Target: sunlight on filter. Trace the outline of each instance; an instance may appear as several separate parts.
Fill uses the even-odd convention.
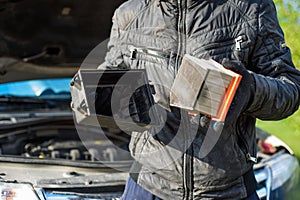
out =
[[[22,200],[26,199],[31,200],[39,200],[39,199],[36,193],[33,188],[30,184],[26,184],[8,183],[0,183],[0,194],[1,200]]]

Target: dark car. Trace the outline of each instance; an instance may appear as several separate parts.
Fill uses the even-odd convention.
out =
[[[112,14],[115,8],[123,2],[122,0],[107,1],[85,0],[72,1],[64,0],[57,1],[53,0],[35,1],[31,0],[0,0],[0,195],[1,199],[51,200],[66,199],[78,200],[97,199],[117,199],[121,197],[132,161],[128,148],[130,136],[116,127],[110,128],[100,128],[96,126],[79,124],[74,121],[72,108],[70,108],[71,98],[69,87],[73,77],[80,67],[95,69],[101,62],[106,50],[106,42],[110,31]],[[258,162],[255,166],[255,174],[257,181],[257,192],[261,199],[286,199],[288,194],[295,190],[299,176],[299,165],[291,149],[276,137],[257,128]],[[91,51],[100,44],[102,51]],[[87,61],[87,55],[91,55]]]

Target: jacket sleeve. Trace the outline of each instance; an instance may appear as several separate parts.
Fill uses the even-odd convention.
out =
[[[120,30],[119,20],[118,13],[118,8],[115,12],[113,17],[112,20],[113,25],[112,26],[110,36],[108,43],[108,49],[105,58],[104,62],[100,65],[99,64],[98,69],[104,69],[102,70],[109,69],[125,69],[126,67],[123,60],[123,57],[121,49]]]
[[[247,110],[249,114],[260,119],[267,120],[277,120],[288,117],[298,109],[300,101],[300,73],[293,65],[289,48],[285,44],[283,32],[280,27],[277,17],[275,5],[272,0],[261,0],[261,4],[258,19],[258,33],[252,57],[251,65],[255,66],[252,70],[254,71],[253,75],[255,80],[255,89],[254,96],[250,105]]]

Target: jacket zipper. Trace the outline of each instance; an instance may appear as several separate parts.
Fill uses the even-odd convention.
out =
[[[158,58],[165,59],[169,59],[171,55],[171,53],[160,51],[153,49],[149,49],[140,47],[132,46],[134,45],[129,45],[128,48],[130,52],[130,59],[136,59],[138,58],[138,54],[142,54],[147,55]]]
[[[182,56],[180,56],[185,54],[186,44],[186,22],[185,24],[186,18],[186,12],[187,0],[179,0],[177,1],[178,9],[178,47],[175,65],[175,71],[177,72],[180,66],[182,60]],[[193,156],[192,153],[192,144],[189,148],[188,146],[187,149],[183,156],[183,177],[184,195],[184,199],[189,200],[193,199],[192,198],[192,167]],[[185,140],[189,142],[189,139]],[[188,138],[188,134],[186,134],[187,136]]]
[[[175,72],[177,72],[180,66],[182,60],[182,56],[180,55],[184,55],[185,51],[186,35],[185,31],[186,29],[185,25],[186,25],[185,21],[186,17],[186,1],[188,0],[179,0],[177,1],[178,11],[178,26],[177,30],[178,34],[178,46],[176,58],[175,65]]]
[[[235,50],[237,51],[241,51],[242,50],[241,45],[241,44],[243,41],[243,37],[242,36],[238,36],[235,40]]]
[[[220,43],[211,43],[199,48],[199,49],[196,50],[192,53],[194,56],[202,52],[211,50],[217,48],[215,47],[220,47],[229,46],[235,44],[235,50],[237,51],[241,51],[242,49],[241,45],[244,41],[243,36],[239,36],[234,39],[224,42]]]

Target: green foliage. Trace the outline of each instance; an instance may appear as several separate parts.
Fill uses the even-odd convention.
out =
[[[281,26],[284,32],[287,45],[290,47],[292,54],[294,63],[297,68],[300,69],[300,31],[300,1],[298,0],[274,0],[275,3],[277,8],[278,16]]]

